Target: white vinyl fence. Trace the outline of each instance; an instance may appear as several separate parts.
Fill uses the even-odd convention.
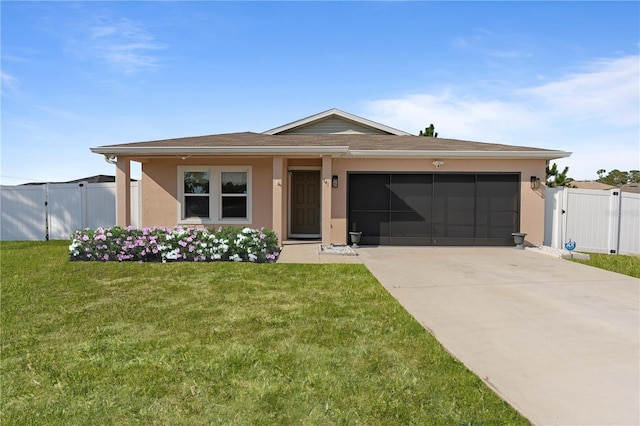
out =
[[[0,241],[25,240],[68,239],[70,234],[77,229],[82,228],[113,227],[116,222],[116,191],[115,182],[109,183],[85,183],[49,184],[26,186],[0,186],[0,208],[1,212],[0,233]],[[131,217],[133,226],[139,227],[141,223],[140,216],[140,182],[131,182]]]
[[[640,255],[640,194],[623,192],[618,189],[606,190],[588,190],[568,188],[546,188],[545,195],[545,228],[544,245],[556,248],[564,248],[564,244],[570,240],[576,242],[576,250],[586,252],[635,255]]]

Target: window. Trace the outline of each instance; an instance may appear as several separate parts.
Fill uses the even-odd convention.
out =
[[[209,213],[210,195],[209,189],[210,187],[210,173],[205,171],[200,172],[192,171],[185,171],[184,175],[184,218],[207,218],[211,215]]]
[[[247,218],[247,172],[229,172],[221,171],[221,185],[220,216],[222,219],[227,218]]]
[[[178,222],[188,224],[227,223],[251,223],[251,167],[209,166],[178,166],[179,205]]]

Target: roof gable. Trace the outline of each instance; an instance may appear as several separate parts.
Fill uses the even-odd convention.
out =
[[[334,108],[263,132],[268,135],[291,134],[371,134],[394,135],[411,135],[408,133],[343,111]]]

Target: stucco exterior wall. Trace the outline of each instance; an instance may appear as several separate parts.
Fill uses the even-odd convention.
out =
[[[252,223],[245,226],[275,228],[280,227],[279,235],[283,240],[288,238],[289,192],[289,180],[287,170],[308,167],[319,167],[323,164],[320,158],[282,158],[282,162],[266,157],[232,157],[174,158],[157,158],[139,159],[142,163],[142,225],[146,227],[155,226],[165,226],[172,227],[178,225],[178,166],[252,166]],[[330,188],[331,200],[330,240],[334,243],[347,243],[347,173],[356,171],[385,172],[416,172],[439,173],[470,172],[508,172],[521,174],[521,189],[520,230],[528,234],[527,241],[537,245],[542,244],[544,235],[544,202],[542,190],[532,191],[530,184],[530,176],[536,176],[544,180],[546,160],[482,160],[444,159],[444,165],[438,170],[432,165],[433,159],[364,159],[332,158],[330,175],[338,175],[339,188]],[[272,197],[280,191],[280,206],[274,206]],[[274,222],[273,215],[282,212],[282,218]],[[274,167],[281,171],[280,176],[274,177]]]
[[[178,208],[178,166],[252,166],[252,223],[241,225],[257,228],[263,227],[272,228],[272,193],[273,161],[271,157],[248,158],[210,157],[188,158],[184,160],[180,158],[156,158],[142,159],[142,227],[162,226],[173,227],[180,224]],[[205,225],[210,228],[225,224]]]
[[[346,243],[347,230],[347,172],[363,171],[380,172],[416,172],[439,173],[468,172],[504,172],[521,173],[521,189],[520,230],[528,234],[525,240],[536,245],[541,245],[544,237],[544,198],[541,190],[535,191],[531,189],[530,176],[537,176],[544,182],[546,160],[482,160],[444,159],[444,164],[437,170],[432,163],[436,159],[344,159],[338,158],[333,161],[333,175],[337,175],[340,183],[338,188],[333,188],[331,232],[331,240],[335,243]]]

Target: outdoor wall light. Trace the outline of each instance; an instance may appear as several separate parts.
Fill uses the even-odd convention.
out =
[[[531,176],[530,179],[531,184],[531,188],[532,190],[536,190],[540,188],[540,178],[539,178],[535,176]]]
[[[337,175],[333,175],[332,178],[332,188],[338,188],[338,177]]]

